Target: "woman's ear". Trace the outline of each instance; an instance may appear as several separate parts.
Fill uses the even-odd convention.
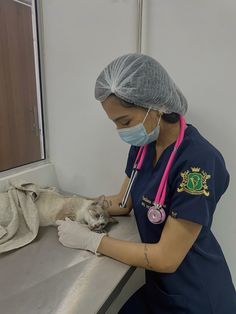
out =
[[[157,111],[157,115],[159,119],[163,114],[163,112],[158,110]]]
[[[159,126],[162,121],[162,118],[163,112],[158,110],[157,113],[158,111],[157,115],[157,119]]]

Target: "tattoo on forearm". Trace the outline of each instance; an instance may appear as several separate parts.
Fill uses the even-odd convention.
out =
[[[153,269],[153,268],[150,264],[147,254],[148,250],[148,248],[145,242],[144,247],[144,252],[145,258],[147,262],[147,266],[151,269]]]

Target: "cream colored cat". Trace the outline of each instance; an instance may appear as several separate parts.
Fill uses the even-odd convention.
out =
[[[97,232],[101,232],[106,227],[108,223],[117,223],[118,221],[114,218],[110,216],[107,210],[107,204],[104,196],[103,195],[98,198],[93,200],[83,197],[75,195],[71,196],[65,196],[57,192],[44,190],[40,193],[40,197],[36,200],[36,204],[39,210],[40,226],[49,226],[51,225],[56,226],[56,220],[63,220],[67,217],[73,220],[83,223],[87,224],[89,229]]]

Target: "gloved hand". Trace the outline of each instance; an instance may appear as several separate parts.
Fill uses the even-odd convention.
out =
[[[76,248],[81,249],[88,250],[94,253],[98,256],[102,254],[96,251],[102,239],[105,235],[109,235],[106,233],[97,233],[92,231],[88,228],[86,224],[78,223],[80,222],[73,221],[66,217],[65,220],[57,220],[56,223],[58,226],[58,231],[59,241],[65,246],[72,248]]]

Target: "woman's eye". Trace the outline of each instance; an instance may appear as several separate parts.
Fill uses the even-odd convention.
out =
[[[131,121],[127,121],[127,122],[121,124],[124,126],[128,126],[130,122]]]

